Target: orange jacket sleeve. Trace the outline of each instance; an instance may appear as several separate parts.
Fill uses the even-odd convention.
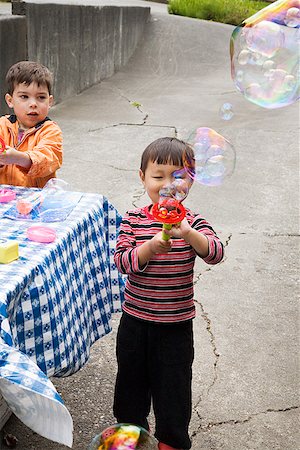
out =
[[[27,172],[27,176],[40,178],[47,177],[61,167],[63,158],[62,145],[62,133],[58,125],[52,122],[48,124],[46,122],[41,130],[36,133],[33,140],[29,139],[27,147],[27,153],[31,159],[32,165]]]

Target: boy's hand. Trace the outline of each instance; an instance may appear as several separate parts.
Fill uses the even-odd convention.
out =
[[[209,255],[209,249],[208,240],[205,234],[200,233],[191,227],[186,218],[184,218],[180,224],[176,224],[169,230],[165,230],[165,233],[173,237],[183,238],[186,242],[190,244],[198,254],[200,256],[203,258]]]
[[[154,236],[151,240],[145,242],[140,246],[138,248],[138,254],[139,266],[142,267],[156,254],[161,254],[168,253],[172,247],[172,243],[171,239],[166,242],[162,237],[162,231]]]
[[[4,152],[0,154],[0,164],[5,165],[16,164],[16,160],[19,152],[14,148],[12,147],[6,146],[6,148]]]
[[[151,239],[150,244],[151,251],[155,254],[167,253],[171,250],[172,246],[172,242],[170,238],[168,241],[167,241],[162,238],[162,232],[159,232]]]
[[[189,234],[192,229],[192,228],[185,217],[180,223],[176,224],[174,224],[170,230],[165,230],[165,233],[172,237],[181,238],[185,238]]]
[[[29,156],[24,152],[17,151],[16,149],[12,147],[6,146],[6,148],[5,152],[1,153],[0,156],[0,165],[8,165],[15,164],[21,166],[25,168],[30,168],[32,163],[32,162]]]

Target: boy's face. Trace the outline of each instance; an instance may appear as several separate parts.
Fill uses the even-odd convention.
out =
[[[149,161],[144,174],[140,169],[139,174],[141,179],[147,193],[153,204],[157,203],[160,197],[159,192],[162,188],[171,184],[175,178],[173,173],[184,168],[181,166],[173,165],[172,163],[166,164],[157,164],[157,162]],[[188,182],[191,186],[192,181],[188,178]],[[185,177],[189,178],[186,174]]]
[[[47,86],[43,85],[38,86],[37,83],[33,82],[28,87],[25,83],[17,84],[15,87],[12,95],[6,93],[5,99],[9,107],[14,109],[14,111],[21,129],[26,130],[31,128],[46,118],[49,110],[53,103],[53,96],[49,94]]]

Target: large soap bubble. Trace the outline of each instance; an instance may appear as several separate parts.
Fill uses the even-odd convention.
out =
[[[145,429],[136,425],[130,424],[118,423],[107,428],[100,434],[95,437],[90,445],[88,450],[157,450],[157,440],[149,434]]]
[[[234,172],[236,157],[235,150],[232,144],[221,135],[214,130],[206,127],[199,128],[189,137],[188,142],[194,149],[194,159],[190,160],[187,155],[184,155],[184,162],[185,168],[189,176],[198,183],[209,186],[217,186],[222,184],[226,178],[230,176]]]
[[[235,28],[232,34],[230,46],[231,64],[231,74],[236,87],[248,100],[260,106],[270,109],[280,108],[293,103],[299,98],[299,68],[300,20],[300,0],[278,0],[244,21],[241,25]]]

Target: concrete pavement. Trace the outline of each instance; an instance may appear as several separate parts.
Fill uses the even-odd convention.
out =
[[[222,134],[234,144],[238,156],[235,174],[219,188],[194,186],[186,202],[187,206],[202,213],[212,224],[226,246],[226,259],[218,266],[210,267],[198,260],[195,272],[195,292],[197,315],[194,323],[196,352],[193,388],[193,414],[190,431],[193,438],[193,450],[297,450],[299,445],[299,361],[298,357],[299,323],[297,279],[299,275],[299,110],[297,104],[277,110],[267,110],[249,103],[234,87],[230,75],[229,41],[233,26],[167,15],[165,5],[138,1],[152,7],[152,17],[146,28],[143,40],[126,67],[109,79],[70,100],[54,107],[50,115],[62,126],[64,136],[65,162],[58,176],[69,182],[75,190],[104,193],[122,214],[134,205],[144,204],[148,201],[138,178],[140,156],[146,145],[158,137],[170,135],[186,138],[191,130],[200,126],[210,127]],[[112,414],[112,399],[116,365],[114,353],[115,338],[119,315],[115,315],[113,332],[92,346],[90,361],[81,371],[69,378],[52,380],[61,394],[74,420],[74,450],[85,450],[92,437],[114,421]],[[12,416],[5,429],[19,438],[18,450],[62,450],[67,447],[42,439]],[[232,103],[235,115],[232,120],[224,122],[218,112],[224,102]],[[140,107],[133,106],[132,102],[140,103]]]

